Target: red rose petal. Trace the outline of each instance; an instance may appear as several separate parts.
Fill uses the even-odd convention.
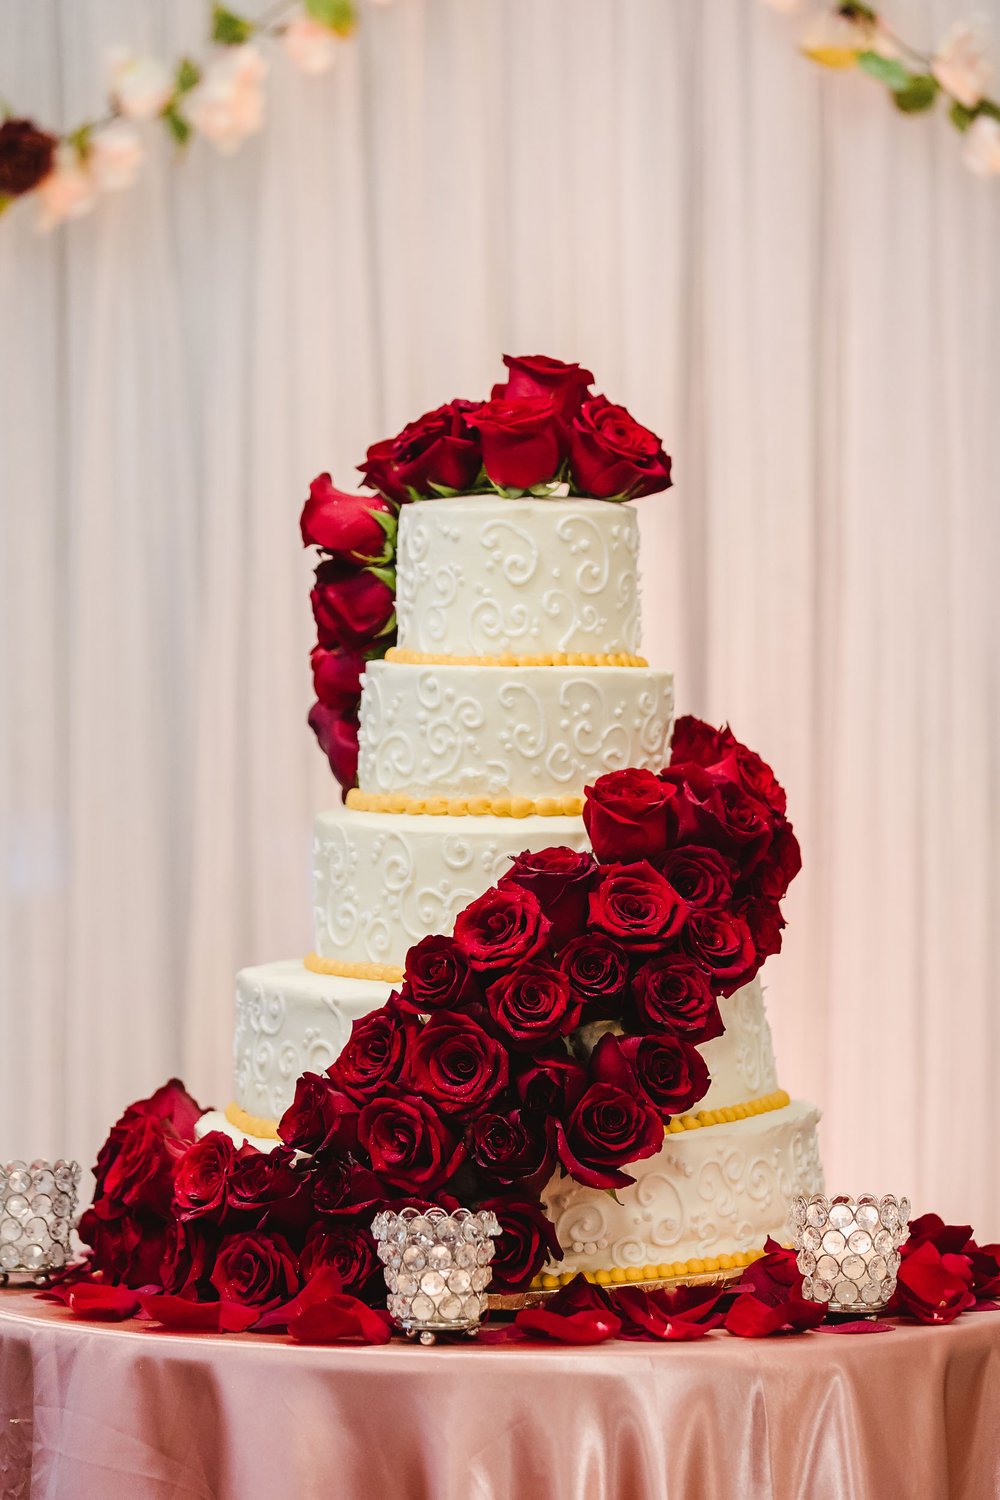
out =
[[[519,1312],[515,1319],[515,1326],[527,1333],[532,1333],[553,1341],[577,1345],[596,1344],[617,1336],[620,1329],[620,1320],[612,1313],[600,1310],[561,1314],[544,1307],[529,1307]]]
[[[388,1343],[392,1339],[393,1327],[389,1314],[371,1308],[356,1298],[339,1294],[305,1308],[289,1322],[288,1332],[297,1342],[313,1344],[336,1344],[343,1343],[377,1345]]]
[[[135,1316],[141,1305],[140,1295],[137,1291],[124,1287],[91,1283],[84,1283],[73,1288],[67,1300],[67,1305],[72,1313],[78,1317],[120,1322]]]

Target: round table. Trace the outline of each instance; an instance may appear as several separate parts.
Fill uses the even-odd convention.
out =
[[[700,1344],[609,1343],[598,1347],[478,1346],[468,1341],[426,1349],[400,1342],[380,1347],[302,1347],[279,1335],[180,1336],[129,1323],[100,1325],[72,1320],[66,1311],[20,1290],[0,1294],[0,1497],[16,1500],[430,1500],[791,1500],[960,1500],[995,1500],[1000,1493],[1000,1313],[967,1314],[950,1328],[897,1327],[890,1333],[843,1337],[820,1333],[755,1341],[714,1334]]]

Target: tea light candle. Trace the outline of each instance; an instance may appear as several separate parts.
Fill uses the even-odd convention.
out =
[[[407,1207],[398,1213],[386,1211],[377,1215],[371,1227],[385,1270],[388,1312],[411,1337],[419,1333],[421,1343],[432,1343],[437,1332],[475,1332],[486,1306],[486,1291],[492,1275],[493,1238],[500,1234],[500,1226],[493,1213],[476,1213],[461,1208],[452,1214],[433,1206],[422,1212]]]
[[[11,1275],[23,1274],[38,1280],[65,1265],[70,1256],[70,1240],[75,1212],[80,1170],[79,1164],[59,1159],[53,1163],[37,1160],[28,1165],[20,1159],[0,1165],[0,1284],[6,1285]]]
[[[886,1195],[880,1198],[867,1193],[855,1198],[845,1195],[800,1197],[793,1200],[790,1216],[798,1267],[803,1276],[803,1297],[828,1304],[830,1311],[869,1315],[886,1307],[894,1292],[900,1260],[899,1249],[907,1234],[910,1211],[909,1199]]]

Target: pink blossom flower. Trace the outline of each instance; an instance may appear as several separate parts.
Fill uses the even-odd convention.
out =
[[[258,50],[250,43],[221,50],[206,69],[200,82],[191,93],[186,106],[186,113],[191,125],[223,153],[230,154],[239,148],[248,136],[259,131],[263,123],[264,107],[263,82],[268,65]]]
[[[126,49],[115,49],[111,56],[111,73],[110,92],[119,112],[129,120],[146,120],[159,116],[174,93],[174,78],[168,66],[156,58],[132,56]]]
[[[963,151],[964,164],[976,175],[982,177],[1000,174],[1000,121],[986,115],[980,115],[970,125],[965,135]]]
[[[92,178],[100,191],[118,191],[128,188],[134,183],[145,154],[138,132],[131,123],[118,119],[96,128],[90,138],[87,165]]]
[[[292,16],[284,27],[281,35],[282,45],[290,60],[304,73],[317,74],[327,71],[335,61],[338,39],[334,32],[307,14],[300,12]]]
[[[64,142],[57,148],[53,169],[39,185],[37,191],[40,203],[40,209],[37,226],[40,231],[47,232],[65,220],[81,217],[93,209],[97,196],[97,186],[88,168],[82,161],[75,147]]]
[[[986,57],[982,35],[968,23],[958,23],[948,34],[938,49],[932,63],[932,73],[941,87],[968,110],[974,108],[987,92],[992,78],[992,67]]]

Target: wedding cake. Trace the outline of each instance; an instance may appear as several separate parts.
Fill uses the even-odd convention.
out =
[[[673,711],[673,679],[640,656],[639,535],[634,505],[608,499],[475,493],[415,500],[400,506],[395,544],[396,644],[363,668],[357,745],[357,783],[340,806],[316,818],[314,849],[314,950],[303,959],[248,968],[237,976],[233,1098],[225,1110],[205,1116],[201,1125],[271,1148],[300,1075],[325,1071],[347,1044],[354,1024],[385,1004],[403,980],[408,951],[430,934],[450,934],[461,911],[502,879],[515,855],[557,847],[586,851],[585,795],[602,777],[634,768],[659,774],[668,759]],[[540,1279],[550,1287],[582,1270],[601,1280],[637,1281],[723,1270],[748,1263],[769,1235],[783,1236],[790,1198],[822,1189],[814,1106],[792,1100],[779,1084],[760,980],[755,978],[718,1002],[724,1031],[699,1044],[712,1081],[694,1108],[665,1120],[661,1147],[628,1168],[634,1183],[609,1191],[556,1170],[540,1194],[564,1255]]]

